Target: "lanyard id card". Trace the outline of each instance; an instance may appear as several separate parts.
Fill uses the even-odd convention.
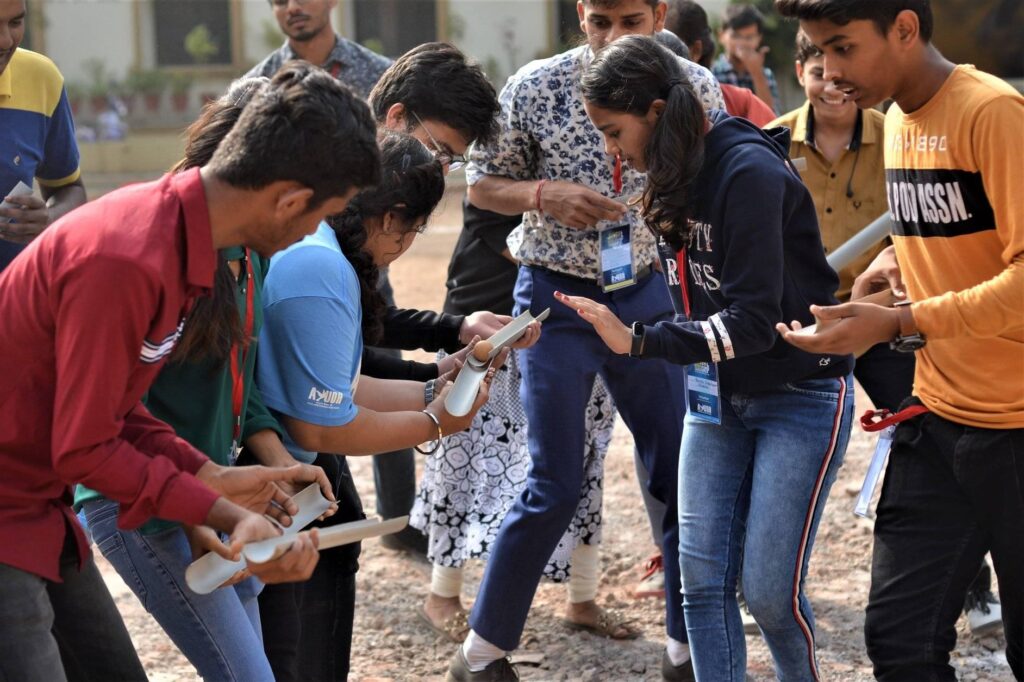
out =
[[[891,447],[896,426],[892,425],[887,427],[880,433],[876,447],[869,464],[854,510],[856,515],[866,518],[873,519],[875,515],[873,502],[875,494],[883,474]]]
[[[633,246],[631,236],[631,226],[628,222],[605,228],[599,232],[601,265],[601,284],[604,292],[610,292],[630,286],[636,283],[636,272],[633,262]]]
[[[693,417],[709,423],[717,425],[721,425],[721,403],[717,369],[717,365],[712,362],[699,362],[686,366],[686,396],[688,413]]]

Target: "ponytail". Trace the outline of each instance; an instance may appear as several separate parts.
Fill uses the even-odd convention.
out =
[[[684,73],[677,57],[650,38],[641,36],[626,36],[599,51],[582,78],[583,97],[589,102],[606,109],[641,116],[646,115],[656,100],[664,100],[665,106],[658,119],[646,149],[647,181],[642,198],[642,205],[648,225],[674,248],[681,248],[688,240],[688,220],[692,206],[692,185],[703,164],[706,120],[704,109]]]
[[[666,97],[666,106],[657,121],[646,150],[647,182],[643,195],[642,204],[648,224],[676,250],[684,247],[689,235],[688,221],[693,201],[691,193],[693,183],[703,164],[704,156],[704,136],[706,120],[702,105],[686,78],[670,80]]]
[[[357,194],[342,213],[330,217],[326,220],[335,233],[342,251],[356,272],[360,285],[362,316],[362,330],[364,341],[371,345],[379,341],[383,333],[383,323],[387,303],[377,288],[379,272],[372,255],[365,247],[369,237],[365,221],[370,218],[381,218],[388,212],[406,219],[405,232],[411,231],[415,222],[429,216],[443,197],[445,186],[443,170],[430,151],[420,142],[407,134],[388,132],[380,142],[382,170],[380,183]]]

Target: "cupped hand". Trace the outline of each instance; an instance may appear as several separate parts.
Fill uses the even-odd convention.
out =
[[[632,330],[621,322],[613,312],[604,305],[585,297],[577,296],[572,296],[556,291],[554,295],[557,300],[575,310],[583,319],[592,324],[600,337],[613,352],[620,354],[627,354],[632,346]]]

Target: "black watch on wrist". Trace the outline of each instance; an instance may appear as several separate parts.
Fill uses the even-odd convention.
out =
[[[925,336],[918,331],[911,331],[903,328],[903,315],[901,315],[900,329],[897,335],[889,344],[890,348],[895,351],[907,353],[915,352],[922,349],[927,343]],[[911,305],[911,301],[902,301],[895,304],[896,309]]]
[[[629,353],[629,357],[639,358],[642,356],[645,338],[645,326],[641,321],[633,322],[631,327],[632,337],[631,347]]]

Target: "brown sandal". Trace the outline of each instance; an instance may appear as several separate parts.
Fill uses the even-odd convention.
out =
[[[433,621],[422,606],[419,606],[418,615],[421,621],[437,634],[453,642],[461,644],[465,639],[468,634],[470,628],[468,622],[468,613],[465,609],[461,609],[439,625]]]
[[[596,624],[579,623],[566,618],[562,618],[562,623],[571,630],[588,632],[595,635],[616,640],[634,640],[641,636],[641,631],[630,626],[633,620],[626,620],[617,611],[601,609]]]

